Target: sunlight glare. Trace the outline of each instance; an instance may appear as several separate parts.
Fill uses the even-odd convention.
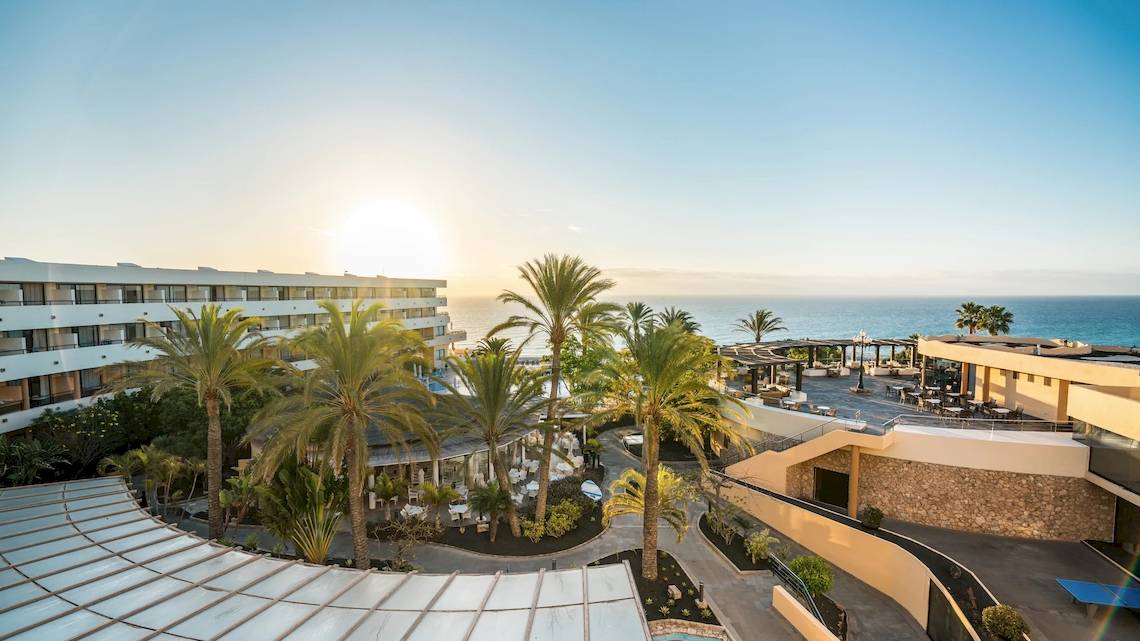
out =
[[[396,277],[439,278],[446,274],[445,253],[436,219],[415,204],[394,198],[380,198],[362,202],[347,212],[335,233],[336,260],[347,271],[360,276],[380,275]]]

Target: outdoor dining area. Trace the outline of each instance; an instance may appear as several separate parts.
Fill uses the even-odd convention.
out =
[[[434,519],[446,526],[463,528],[473,525],[481,532],[489,527],[489,516],[471,512],[468,497],[478,488],[496,480],[496,474],[486,446],[477,441],[459,438],[446,440],[441,445],[440,458],[432,459],[425,449],[415,447],[379,452],[374,447],[370,460],[372,472],[367,479],[369,520],[377,523],[393,519]],[[538,476],[543,435],[541,430],[531,429],[512,434],[498,449],[499,460],[509,466],[507,473],[511,498],[519,506],[537,497],[539,486]],[[553,481],[572,475],[583,468],[585,460],[577,437],[572,432],[555,435],[549,478]]]
[[[933,414],[955,418],[985,418],[1003,420],[1020,420],[1025,418],[1023,409],[1019,406],[1011,409],[1000,405],[994,400],[975,399],[972,392],[961,392],[959,387],[952,385],[910,385],[897,384],[885,386],[884,392],[886,398],[917,407],[919,410]]]

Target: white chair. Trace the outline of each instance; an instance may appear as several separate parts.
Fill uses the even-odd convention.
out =
[[[449,511],[452,523],[457,524],[461,523],[461,515],[457,512],[453,511]]]
[[[408,489],[408,503],[418,503],[420,498],[420,494],[418,490],[412,489]]]
[[[425,472],[423,469],[419,469],[418,472],[418,482],[421,486],[425,481]]]
[[[369,502],[369,510],[375,510],[376,508],[377,497],[375,492],[368,492]]]

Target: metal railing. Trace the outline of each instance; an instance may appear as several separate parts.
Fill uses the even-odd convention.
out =
[[[887,430],[899,425],[927,426],[954,429],[985,431],[1025,431],[1048,432],[1072,432],[1073,428],[1072,422],[1060,422],[1035,419],[961,418],[928,414],[901,414],[885,422]]]
[[[773,554],[768,557],[772,567],[772,572],[788,587],[800,596],[806,603],[811,614],[821,623],[827,627],[827,623],[824,620],[813,597],[800,577],[793,572],[778,556]]]

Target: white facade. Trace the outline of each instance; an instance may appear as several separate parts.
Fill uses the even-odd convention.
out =
[[[419,331],[432,353],[435,367],[440,367],[452,343],[465,339],[465,332],[450,329],[450,317],[440,310],[448,302],[437,291],[447,285],[443,280],[303,274],[279,274],[266,271],[229,272],[203,267],[193,270],[145,268],[123,262],[115,267],[45,263],[17,258],[0,259],[0,434],[25,427],[46,408],[68,409],[88,399],[119,373],[121,363],[153,358],[143,350],[129,347],[127,342],[146,330],[141,321],[164,323],[175,320],[171,305],[197,312],[204,303],[215,302],[224,309],[241,308],[247,315],[259,317],[266,336],[290,336],[305,327],[328,321],[318,302],[333,299],[346,311],[356,297],[383,304],[382,317],[400,318],[408,329]]]

